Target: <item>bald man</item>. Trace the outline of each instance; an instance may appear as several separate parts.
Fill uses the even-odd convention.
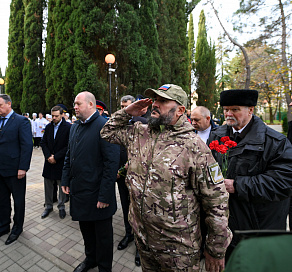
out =
[[[212,128],[216,127],[216,126],[212,120],[210,111],[205,107],[203,106],[197,106],[191,113],[191,122],[193,126],[196,130],[196,132],[205,143],[206,143],[209,137]]]
[[[113,249],[113,236],[112,217],[116,211],[117,207],[115,192],[115,184],[119,162],[119,146],[111,144],[102,139],[99,132],[107,120],[99,115],[99,113],[96,109],[96,100],[93,94],[89,92],[82,92],[77,95],[74,102],[74,109],[78,120],[72,126],[70,131],[68,149],[65,159],[62,175],[62,188],[63,192],[70,195],[70,213],[73,221],[79,221],[80,228],[84,241],[86,259],[75,268],[74,272],[83,272],[97,266],[100,272],[112,271]]]

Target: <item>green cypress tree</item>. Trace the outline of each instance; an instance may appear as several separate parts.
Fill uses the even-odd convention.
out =
[[[162,61],[162,83],[172,83],[181,86],[189,94],[189,89],[188,62],[188,43],[186,34],[187,32],[187,24],[186,1],[180,0],[161,1],[158,1],[159,13],[157,20],[159,39],[159,50]]]
[[[50,0],[48,3],[48,17],[47,30],[46,45],[45,62],[45,66],[46,88],[46,94],[45,92],[46,104],[47,108],[51,108],[52,105],[55,104],[55,100],[56,94],[54,91],[54,83],[55,79],[53,73],[53,63],[55,59],[54,53],[55,49],[55,36],[54,13],[53,11],[56,5],[56,0]]]
[[[97,99],[105,100],[105,94],[107,90],[106,85],[106,69],[104,59],[107,52],[108,44],[113,43],[114,37],[113,33],[114,29],[113,19],[115,15],[114,1],[81,0],[72,0],[72,4],[73,10],[70,19],[73,23],[74,43],[73,49],[74,61],[74,71],[76,75],[77,82],[74,88],[74,95],[82,91],[90,91],[95,95]]]
[[[24,6],[22,0],[12,0],[10,7],[9,32],[8,43],[8,66],[6,70],[6,92],[11,96],[13,103],[13,108],[16,112],[21,113],[20,106],[21,101],[22,97],[23,87],[23,77],[22,73],[24,62],[23,54],[24,42],[24,33],[23,29],[24,25]]]
[[[192,80],[192,76],[193,68],[195,47],[194,34],[193,16],[191,12],[189,21],[188,38],[188,58],[189,62],[188,66],[189,80],[189,90],[191,91]]]
[[[208,108],[211,112],[214,108],[214,104],[217,102],[216,91],[215,78],[216,68],[215,47],[212,43],[208,44],[207,37],[206,25],[204,12],[202,9],[200,16],[198,27],[198,35],[196,44],[195,61],[196,92],[198,93],[198,98],[197,105],[204,106]]]
[[[53,60],[51,64],[51,73],[53,81],[51,82],[47,78],[47,86],[48,90],[46,97],[47,106],[51,107],[56,104],[61,103],[65,105],[70,109],[71,106],[74,99],[73,91],[77,81],[73,66],[74,68],[74,54],[73,52],[74,40],[72,21],[70,17],[72,12],[71,0],[57,0],[51,16],[53,18],[54,36],[52,47]],[[51,84],[51,89],[48,88]]]
[[[161,59],[159,55],[158,48],[158,34],[157,29],[155,24],[155,20],[157,13],[158,7],[156,1],[150,0],[141,0],[141,6],[139,11],[140,25],[140,32],[142,37],[143,43],[146,48],[145,56],[143,55],[144,60],[142,60],[144,65],[141,69],[139,78],[143,79],[137,87],[140,89],[145,89],[149,87],[157,88],[158,84],[160,84],[161,78],[161,73],[160,69],[161,65]]]
[[[116,7],[117,11],[115,15],[116,29],[114,33],[115,39],[115,43],[110,47],[113,48],[116,55],[116,61],[117,67],[116,71],[117,77],[117,86],[119,95],[118,99],[125,94],[131,94],[134,96],[144,88],[143,84],[146,80],[144,73],[147,66],[146,55],[147,49],[143,42],[140,30],[139,5],[137,5],[137,1],[119,1]]]
[[[24,42],[25,46],[24,51],[23,85],[23,91],[22,95],[21,108],[22,112],[28,112],[43,111],[45,108],[45,84],[43,70],[42,36],[43,26],[43,11],[45,4],[45,0],[24,0],[25,11],[24,24]]]

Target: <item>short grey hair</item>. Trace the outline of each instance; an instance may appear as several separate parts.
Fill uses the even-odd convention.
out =
[[[135,98],[133,96],[129,95],[126,95],[121,98],[121,102],[126,102],[130,100],[132,104],[134,101],[135,103]]]
[[[211,114],[209,109],[203,106],[198,106],[192,111],[196,111],[198,110],[201,115],[206,118],[207,117],[211,117]]]
[[[0,94],[0,98],[2,98],[5,102],[6,105],[9,101],[10,102],[12,103],[11,97],[9,95],[5,94]]]

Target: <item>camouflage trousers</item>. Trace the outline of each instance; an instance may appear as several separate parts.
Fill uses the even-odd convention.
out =
[[[155,272],[159,271],[164,272],[198,272],[200,267],[200,261],[199,254],[188,255],[184,255],[180,254],[180,255],[169,254],[162,252],[160,252],[147,248],[143,242],[139,238],[135,237],[137,247],[140,255],[142,271],[145,272],[151,271]]]

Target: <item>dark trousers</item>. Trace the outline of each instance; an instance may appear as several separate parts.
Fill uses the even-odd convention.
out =
[[[65,209],[65,204],[66,196],[63,192],[61,188],[61,180],[53,180],[45,178],[44,177],[45,204],[46,208],[49,209],[53,208],[54,190],[54,184],[57,184],[59,188],[58,207],[59,210],[64,209]]]
[[[23,231],[23,227],[25,212],[25,204],[26,182],[26,176],[22,179],[18,179],[17,176],[8,177],[4,177],[0,175],[0,232],[10,229],[11,215],[11,194],[14,201],[14,214],[13,218],[14,224],[12,229],[12,233],[19,235]]]
[[[125,227],[126,235],[128,236],[132,234],[132,228],[128,220],[129,209],[130,201],[129,192],[127,187],[125,183],[125,178],[123,177],[119,177],[121,178],[117,179],[118,187],[120,198],[123,214],[124,223]]]
[[[40,147],[40,143],[42,138],[40,137],[34,137],[34,146],[36,147]]]
[[[112,271],[113,251],[113,236],[112,217],[104,220],[90,221],[79,221],[80,228],[84,241],[85,248],[86,262],[92,266],[98,266],[100,272],[108,272]]]

